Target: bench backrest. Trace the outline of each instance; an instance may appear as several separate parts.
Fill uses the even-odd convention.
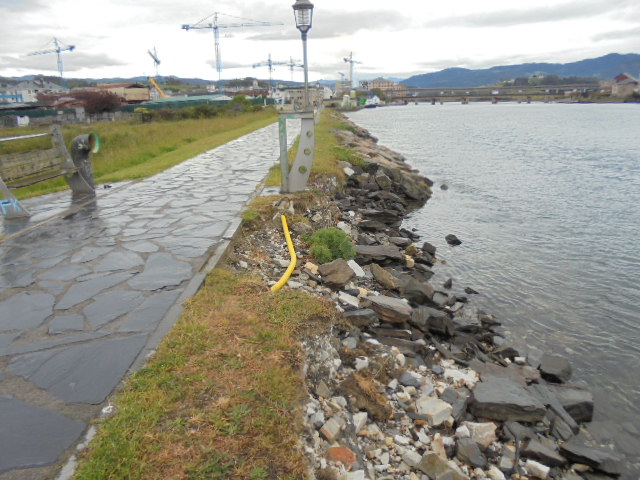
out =
[[[15,140],[39,137],[47,135],[51,135],[51,148],[31,150],[26,152],[15,153],[0,155],[0,176],[8,187],[17,188],[34,184],[41,181],[59,176],[72,174],[76,169],[65,146],[63,137],[59,125],[53,125],[49,133],[31,135],[0,140]]]

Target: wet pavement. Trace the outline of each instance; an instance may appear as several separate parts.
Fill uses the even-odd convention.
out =
[[[181,314],[181,303],[196,292],[208,271],[215,266],[240,224],[240,213],[279,155],[277,123],[193,158],[156,176],[137,182],[126,182],[107,189],[98,186],[96,201],[71,206],[69,191],[28,200],[25,205],[34,214],[27,225],[4,225],[5,240],[0,242],[0,480],[54,478],[84,434],[90,421],[98,415],[107,398],[127,372],[140,366]],[[291,141],[300,126],[293,121],[288,129]]]

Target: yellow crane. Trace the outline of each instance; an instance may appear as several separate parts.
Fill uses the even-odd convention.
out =
[[[160,63],[155,46],[153,50],[154,51],[148,50],[148,54],[150,55],[154,62],[155,72],[158,77],[158,67]],[[168,98],[168,94],[167,96],[153,77],[148,77],[148,79],[153,86],[157,91],[161,98]]]
[[[148,79],[153,86],[157,91],[161,98],[168,98],[168,95],[166,95],[159,85],[155,80],[153,77],[148,77]]]

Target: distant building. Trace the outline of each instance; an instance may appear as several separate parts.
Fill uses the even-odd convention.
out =
[[[303,85],[298,87],[285,88],[281,90],[283,96],[284,102],[292,104],[298,108],[302,108],[304,104],[304,98],[305,90]],[[325,98],[331,98],[332,91],[326,87],[323,87],[319,85],[309,85],[309,103],[312,105],[318,105],[322,104]]]
[[[372,80],[367,81],[368,86],[367,90],[379,89],[383,91],[397,91],[405,89],[404,85],[400,84],[400,83],[385,79],[381,77],[379,77]]]
[[[619,97],[625,97],[631,95],[636,91],[637,91],[640,84],[639,80],[630,75],[625,73],[621,73],[613,79],[612,90],[612,95]]]
[[[23,81],[12,85],[6,84],[0,85],[0,103],[33,103],[38,102],[37,95],[47,93],[63,93],[69,90],[56,84],[39,79],[31,81]]]
[[[338,97],[344,94],[349,94],[350,90],[351,90],[351,86],[350,82],[345,80],[340,80],[342,81],[336,81],[335,90],[335,95]]]
[[[150,89],[148,86],[138,83],[121,83],[117,84],[98,84],[98,90],[107,91],[119,96],[127,103],[140,103],[144,101],[149,101],[151,98],[150,93]]]

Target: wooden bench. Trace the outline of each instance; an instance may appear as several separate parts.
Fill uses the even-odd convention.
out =
[[[73,198],[80,196],[95,196],[92,168],[88,153],[96,153],[99,149],[99,140],[96,134],[92,133],[77,136],[71,143],[71,156],[65,145],[61,130],[59,125],[53,125],[49,132],[15,137],[0,138],[0,142],[31,139],[46,136],[51,136],[51,148],[39,149],[33,149],[25,152],[4,154],[0,155],[0,192],[3,196],[0,200],[0,210],[6,219],[29,217],[30,213],[21,205],[11,190],[29,186],[33,184],[58,177],[64,176],[71,189]]]

